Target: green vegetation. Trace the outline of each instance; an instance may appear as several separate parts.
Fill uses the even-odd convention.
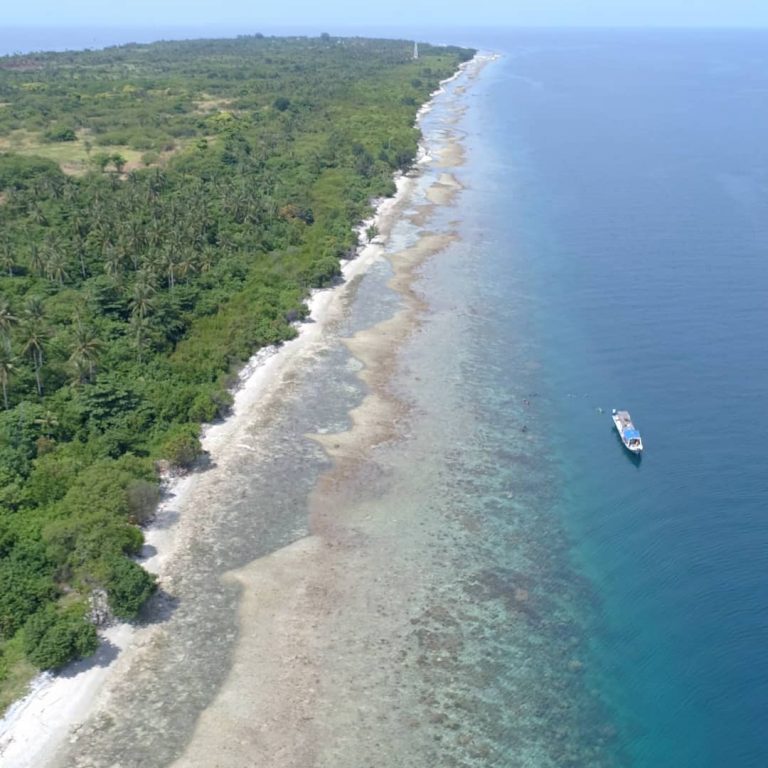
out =
[[[42,668],[57,668],[74,658],[88,655],[94,652],[98,644],[95,627],[85,619],[85,608],[79,604],[60,609],[48,603],[28,619],[24,628],[24,650],[27,658],[34,664]]]
[[[96,636],[86,614],[91,591],[104,589],[115,616],[134,617],[156,584],[131,558],[142,546],[141,529],[157,502],[157,461],[190,468],[200,453],[199,424],[227,414],[234,371],[259,347],[292,338],[309,288],[328,284],[339,275],[339,260],[357,245],[353,227],[369,212],[371,199],[393,192],[392,174],[413,162],[418,134],[413,126],[416,108],[472,51],[421,46],[419,61],[412,61],[410,43],[322,37],[315,39],[246,38],[127,46],[96,52],[47,54],[0,59],[0,703],[6,703],[32,668],[54,667],[93,651]]]

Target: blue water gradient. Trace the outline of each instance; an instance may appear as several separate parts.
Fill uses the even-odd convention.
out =
[[[768,33],[726,32],[521,33],[491,42],[507,56],[486,73],[469,114],[472,147],[466,207],[485,206],[485,220],[501,249],[487,249],[486,269],[505,281],[510,262],[529,272],[533,340],[541,356],[539,408],[544,408],[562,483],[557,508],[570,534],[573,561],[590,580],[600,603],[592,627],[593,683],[614,714],[620,742],[633,766],[768,766],[765,725],[768,708],[768,530],[764,415],[768,389],[768,184]],[[610,407],[629,408],[647,444],[641,463],[633,462],[611,431]]]

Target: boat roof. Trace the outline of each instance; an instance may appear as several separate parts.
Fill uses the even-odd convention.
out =
[[[623,431],[623,436],[627,439],[633,439],[635,438],[640,439],[640,434],[638,430],[633,428],[628,428]]]

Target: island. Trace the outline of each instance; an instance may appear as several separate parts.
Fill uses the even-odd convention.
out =
[[[132,44],[95,51],[27,54],[0,58],[0,712],[19,696],[38,669],[55,669],[96,650],[100,621],[135,618],[158,585],[135,559],[159,499],[161,474],[192,469],[200,457],[200,425],[227,416],[240,367],[259,349],[294,337],[310,291],[338,280],[341,260],[355,255],[358,227],[376,199],[394,193],[394,176],[413,164],[419,135],[414,123],[419,106],[475,51],[403,41],[350,38],[274,38],[256,34],[232,39]]]

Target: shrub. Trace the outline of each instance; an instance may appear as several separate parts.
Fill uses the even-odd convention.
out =
[[[140,525],[146,523],[153,515],[159,500],[160,494],[157,484],[143,479],[139,479],[129,483],[126,489],[129,511],[131,519]]]
[[[219,389],[213,393],[212,398],[217,408],[217,416],[222,418],[228,415],[230,412],[234,403],[234,399],[231,393],[225,389]]]
[[[77,135],[73,128],[66,126],[58,125],[60,126],[54,126],[44,133],[44,138],[50,142],[73,142],[77,140]]]
[[[183,469],[187,469],[191,467],[202,451],[201,445],[198,436],[191,431],[187,430],[180,430],[175,433],[165,442],[162,453],[172,466]]]
[[[202,391],[195,397],[189,410],[189,418],[198,422],[210,422],[214,420],[218,414],[218,408],[210,393],[206,391]]]
[[[116,617],[124,619],[134,618],[144,603],[153,593],[156,589],[156,578],[135,562],[124,557],[112,556],[102,561],[104,585],[107,591],[110,608]]]
[[[97,564],[106,553],[121,554],[135,554],[141,549],[143,542],[143,534],[139,528],[119,519],[112,513],[94,510],[77,516],[68,515],[49,522],[43,530],[43,536],[46,546],[46,555],[58,566],[70,570],[87,583],[95,579],[99,580],[101,574]]]
[[[95,628],[86,618],[86,606],[80,602],[62,609],[51,604],[47,605],[28,619],[24,627],[24,650],[28,659],[41,669],[54,669],[62,666],[72,660],[92,654],[99,644]]]
[[[18,529],[14,532],[7,531],[3,546],[6,551],[0,559],[0,639],[8,639],[23,625],[25,621],[43,605],[55,598],[56,589],[51,579],[53,564],[47,559],[44,546],[33,537],[25,536]]]
[[[222,417],[226,416],[229,412],[233,403],[233,397],[227,390],[220,389],[210,391],[206,390],[202,391],[195,397],[189,410],[189,418],[197,422],[210,422]]]
[[[285,97],[277,97],[273,103],[274,108],[281,112],[285,111],[289,108],[290,104],[290,100]]]
[[[38,179],[48,178],[59,183],[64,179],[64,175],[56,163],[50,160],[38,157],[29,157],[5,153],[0,153],[0,189],[12,188],[19,189],[27,188]]]

